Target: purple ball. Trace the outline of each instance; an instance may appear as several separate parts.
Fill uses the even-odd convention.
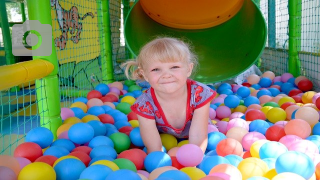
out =
[[[290,73],[285,73],[281,75],[281,81],[283,82],[287,82],[290,78],[295,77]]]
[[[70,117],[74,117],[75,115],[73,111],[69,108],[61,108],[61,116],[62,120],[64,120]]]
[[[13,170],[5,166],[0,166],[0,171],[1,179],[8,180],[16,180],[17,178],[17,176]]]
[[[273,80],[273,82],[281,82],[281,76],[276,76]]]

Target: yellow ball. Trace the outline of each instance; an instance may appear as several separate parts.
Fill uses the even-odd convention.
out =
[[[129,122],[133,128],[138,127],[139,127],[139,121],[137,120],[130,120]]]
[[[234,110],[234,112],[238,112],[245,113],[247,109],[247,107],[243,105],[241,105],[237,106]]]
[[[305,92],[302,96],[301,98],[303,103],[305,104],[308,103],[312,103],[312,100],[313,96],[317,93],[313,91],[307,91],[309,92]]]
[[[65,159],[73,158],[74,159],[81,160],[79,158],[71,155],[65,155],[67,156],[63,156],[59,158],[54,162],[53,167],[57,166],[55,165],[57,164],[61,161]]]
[[[260,158],[259,153],[259,149],[260,151],[261,146],[267,142],[269,141],[267,140],[261,139],[263,140],[258,140],[253,143],[250,148],[250,153],[252,157]]]
[[[189,143],[189,141],[187,140],[182,140],[184,141],[180,141],[177,145],[178,147],[182,147],[181,146]]]
[[[68,124],[66,123],[74,124],[82,122],[79,118],[75,117],[70,117],[66,119],[63,121],[63,124]]]
[[[68,131],[73,124],[69,123],[65,123],[67,124],[62,124],[57,130],[57,136],[58,136],[63,132]]]
[[[278,105],[280,106],[285,103],[288,102],[296,103],[295,102],[295,100],[291,97],[283,97],[278,101]]]
[[[129,105],[135,104],[133,103],[137,100],[133,97],[131,96],[126,96],[122,98],[121,101],[121,102],[125,102],[131,104]]]
[[[229,122],[230,119],[228,118],[224,118],[220,120],[223,121]]]
[[[93,115],[88,115],[84,116],[82,119],[81,118],[82,122],[86,123],[90,121],[96,120],[100,121],[100,120],[97,116]]]
[[[104,165],[110,168],[114,171],[119,170],[119,169],[118,165],[111,161],[107,160],[99,160],[95,162],[90,165],[91,166],[98,164],[103,165]]]
[[[86,113],[88,109],[86,104],[82,102],[78,101],[80,102],[75,102],[72,104],[71,104],[70,108],[75,107],[77,107],[83,110],[84,113]]]
[[[179,170],[187,174],[191,179],[192,180],[201,179],[201,178],[206,176],[206,175],[202,170],[195,167],[185,167]]]
[[[173,135],[169,134],[160,134],[160,139],[161,137],[162,144],[166,149],[168,151],[172,148],[177,146],[177,140]]]
[[[282,121],[286,119],[286,112],[281,108],[275,107],[271,109],[270,109],[267,114],[267,118],[270,122],[275,123],[279,121]]]
[[[272,169],[270,170],[263,176],[269,179],[272,179],[275,175],[276,177],[277,173],[275,169]]]
[[[55,170],[51,166],[46,163],[42,162],[34,162],[25,166],[20,172],[18,176],[18,180],[54,180],[56,179],[56,175]]]
[[[262,111],[266,116],[268,112],[268,111],[274,107],[271,106],[265,106],[261,108],[260,111]]]
[[[273,180],[304,180],[306,179],[301,176],[297,174],[289,172],[285,172],[283,173],[278,174],[271,179]]]
[[[262,160],[258,158],[254,157],[251,157],[244,159],[238,164],[238,168],[242,175],[242,179],[247,179],[251,177],[258,176],[262,176],[269,171],[269,168],[267,164]]]

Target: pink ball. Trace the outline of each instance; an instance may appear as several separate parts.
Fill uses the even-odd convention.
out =
[[[287,82],[290,78],[295,77],[290,73],[285,73],[281,75],[281,81],[283,82]]]
[[[229,107],[225,106],[219,106],[216,110],[216,112],[217,118],[221,119],[229,117],[231,114],[231,109]]]
[[[319,154],[319,150],[316,144],[311,141],[302,139],[303,140],[297,141],[291,144],[291,146],[287,149],[290,151],[296,151],[304,153],[312,153],[310,154],[314,153]]]
[[[61,116],[62,120],[64,120],[70,117],[74,117],[75,116],[73,111],[69,108],[61,108]]]
[[[216,124],[218,128],[219,132],[224,133],[222,134],[226,134],[227,130],[227,128],[228,122],[224,121],[218,121],[220,122],[216,122],[218,123]]]
[[[319,96],[320,98],[320,93],[316,93],[312,98],[312,103],[315,104],[316,104],[316,100]]]
[[[218,98],[213,99],[213,101],[211,101],[211,104],[220,103],[224,103],[224,98],[220,97],[216,97]]]
[[[87,105],[88,108],[95,106],[102,106],[103,104],[103,102],[99,99],[95,98],[91,98],[93,99],[88,100]]]
[[[212,108],[210,108],[209,111],[209,117],[211,120],[215,119],[216,115],[216,111]]]
[[[240,118],[233,118],[235,119],[231,119],[228,123],[227,127],[227,131],[232,128],[235,127],[241,127],[247,130],[248,132],[249,130],[249,126],[248,124],[244,119]]]
[[[69,131],[65,131],[61,133],[60,134],[58,137],[58,139],[68,139],[69,141],[68,132]]]
[[[118,95],[120,95],[120,90],[118,88],[114,87],[110,87],[109,90],[111,92],[113,92],[117,94]]]
[[[32,162],[28,159],[23,157],[15,157],[19,163],[20,165],[20,169],[24,169],[22,168],[29,164]]]
[[[243,86],[241,85],[237,85],[237,84],[233,86],[232,89],[232,90],[234,93],[238,91],[237,90],[241,87]]]
[[[149,173],[147,171],[143,170],[137,170],[137,174],[138,173],[146,177],[147,179],[149,177]]]
[[[281,76],[276,76],[273,80],[273,82],[277,82],[281,81]]]
[[[273,97],[268,95],[264,95],[259,98],[260,104],[264,104],[271,101],[273,98]]]
[[[245,114],[241,112],[236,112],[232,113],[229,117],[229,119],[240,118]]]
[[[282,137],[279,141],[279,142],[283,144],[288,148],[294,143],[297,141],[299,141],[303,139],[295,135],[286,135]]]
[[[225,99],[227,96],[226,94],[220,94],[218,97]]]
[[[252,74],[247,77],[247,82],[251,84],[251,85],[254,84],[258,84],[260,80],[260,77],[259,76],[255,74]]]
[[[203,158],[203,152],[199,146],[192,144],[184,144],[186,145],[182,145],[178,150],[176,154],[177,161],[182,165],[187,167],[191,167],[196,166],[200,164]]]
[[[16,174],[13,170],[8,167],[4,166],[0,166],[0,175],[1,175],[0,179],[7,180],[15,180],[17,179],[17,175]]]
[[[258,140],[266,139],[266,137],[262,134],[258,132],[257,132],[253,131],[255,132],[250,132],[245,135],[242,139],[242,143],[241,141],[243,148],[247,151],[249,151],[252,144]]]
[[[289,122],[287,121],[279,121],[277,122],[273,125],[278,125],[283,127]]]
[[[208,133],[213,132],[219,132],[219,131],[215,125],[209,124],[208,127]]]

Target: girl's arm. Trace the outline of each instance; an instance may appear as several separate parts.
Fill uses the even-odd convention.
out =
[[[162,144],[161,140],[156,124],[155,120],[151,120],[138,115],[137,115],[138,117],[140,132],[143,142],[147,149],[147,152],[148,154],[154,151],[162,151]]]
[[[208,135],[208,124],[209,114],[210,102],[208,102],[208,103],[199,108],[194,111],[194,115],[193,116],[191,126],[189,132],[189,143],[192,144],[198,145],[202,150],[204,153],[207,147]]]

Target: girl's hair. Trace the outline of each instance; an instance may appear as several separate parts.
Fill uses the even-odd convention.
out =
[[[125,67],[125,74],[128,79],[137,80],[144,80],[144,77],[140,74],[140,70],[144,68],[148,64],[152,63],[156,61],[163,62],[174,62],[183,61],[187,63],[194,63],[194,71],[198,65],[197,57],[192,51],[190,45],[178,39],[169,37],[160,37],[151,41],[142,47],[138,56],[136,60],[128,61],[121,65],[121,67]]]

